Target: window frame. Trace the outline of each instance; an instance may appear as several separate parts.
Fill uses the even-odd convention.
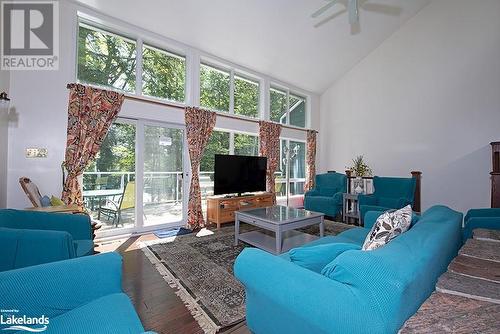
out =
[[[280,124],[302,130],[307,129],[310,123],[310,96],[307,94],[301,93],[296,90],[290,88],[286,86],[271,81],[268,91],[269,99],[268,103],[269,113],[269,121],[271,118],[271,98],[270,100],[271,89],[280,92],[286,92],[286,109],[285,116],[286,122]],[[291,109],[290,100],[292,95],[300,98],[304,99],[305,107],[305,123],[303,127],[301,126],[290,124],[290,115]]]

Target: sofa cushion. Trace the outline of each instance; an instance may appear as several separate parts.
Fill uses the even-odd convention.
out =
[[[397,209],[401,208],[401,204],[402,205],[408,204],[403,202],[404,200],[401,198],[380,197],[379,197],[377,201],[377,204],[380,206],[384,207]]]
[[[78,308],[69,311],[59,316],[49,319],[47,333],[56,334],[70,333],[75,334],[124,333],[143,333],[144,329],[127,295],[123,293],[114,293],[94,300]]]
[[[94,244],[92,240],[77,240],[72,243],[74,243],[76,256],[79,257],[89,255],[91,255],[95,252],[93,252]]]
[[[351,242],[359,245],[362,246],[366,238],[366,237],[370,231],[369,229],[361,227],[356,227],[347,230],[339,234],[338,237],[349,239]]]
[[[364,250],[373,250],[379,247],[383,246],[402,233],[406,232],[410,227],[412,214],[412,210],[410,204],[399,210],[385,212],[379,216],[366,238],[362,248]]]
[[[320,273],[324,266],[329,263],[339,255],[345,251],[355,249],[359,250],[361,246],[351,243],[332,243],[328,244],[325,244],[308,247],[301,247],[295,248],[289,251],[290,259],[293,263],[315,272]]]

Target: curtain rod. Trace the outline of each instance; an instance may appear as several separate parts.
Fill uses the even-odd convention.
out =
[[[142,97],[124,94],[125,99],[136,101],[143,102],[156,105],[165,106],[175,108],[183,111],[185,110],[185,106],[178,105],[173,103],[170,103],[166,101],[155,100]],[[243,121],[255,123],[259,123],[260,120],[247,118],[225,113],[221,112],[216,112],[217,116]],[[282,128],[285,128],[293,130],[302,131],[307,131],[311,129],[303,128],[282,124],[281,123]],[[69,90],[71,84],[68,84],[67,87]],[[317,129],[312,131],[318,133]]]

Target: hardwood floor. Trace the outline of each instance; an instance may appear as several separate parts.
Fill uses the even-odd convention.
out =
[[[123,289],[131,299],[145,329],[164,334],[176,333],[197,334],[203,332],[198,324],[181,300],[154,267],[149,260],[138,247],[138,242],[157,238],[152,234],[101,243],[95,249],[101,252],[118,251],[123,257]],[[244,324],[240,324],[224,331],[224,334],[246,334],[250,333]]]

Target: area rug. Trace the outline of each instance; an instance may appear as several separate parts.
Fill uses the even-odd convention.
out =
[[[157,240],[142,243],[142,250],[155,267],[186,305],[205,333],[216,333],[245,320],[245,295],[244,288],[233,275],[233,265],[236,258],[243,249],[251,246],[241,243],[234,247],[234,227],[233,225],[216,230],[214,234],[201,237],[197,237],[193,234],[184,235]],[[335,235],[354,226],[329,221],[325,221],[325,235]],[[319,226],[312,226],[301,230],[306,233],[319,235]],[[242,223],[241,228],[242,232],[253,230],[255,227]]]

